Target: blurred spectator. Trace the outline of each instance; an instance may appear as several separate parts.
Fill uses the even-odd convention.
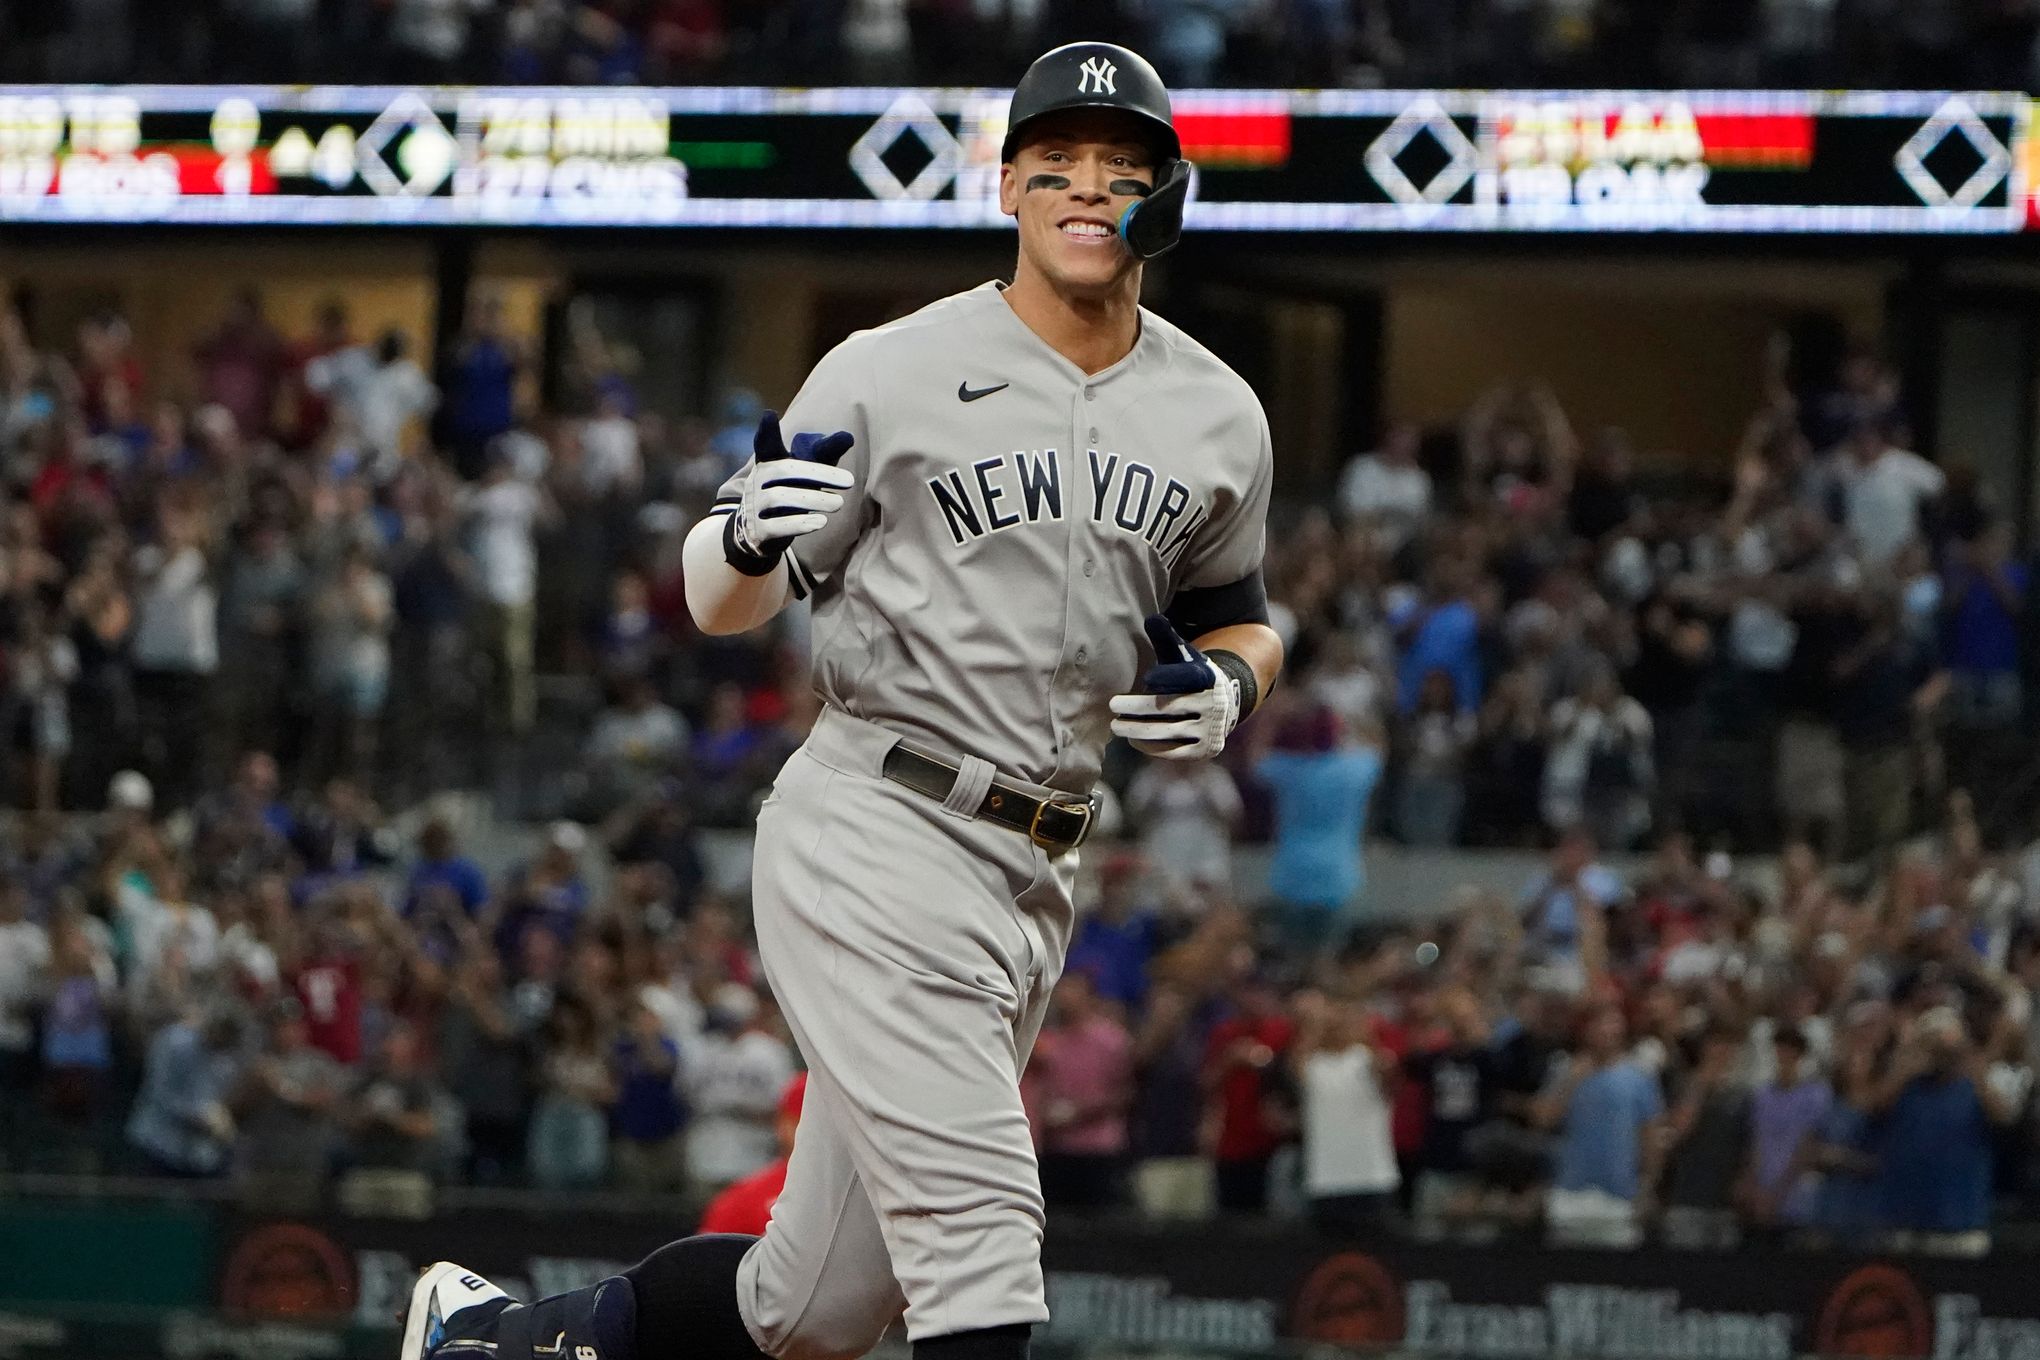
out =
[[[68,909],[58,913],[50,926],[50,962],[47,974],[47,999],[41,1015],[40,1051],[43,1105],[55,1123],[60,1138],[78,1157],[87,1174],[105,1170],[100,1124],[113,1098],[115,1017],[118,1004],[116,969],[109,944],[91,929],[105,930],[102,923]],[[26,1114],[25,1102],[14,1110]]]
[[[76,369],[81,409],[93,431],[102,432],[114,424],[106,404],[116,394],[131,407],[146,389],[146,375],[133,344],[133,332],[125,315],[113,308],[91,315],[79,324]]]
[[[1819,1174],[1814,1217],[1818,1242],[1865,1246],[1879,1224],[1877,1134],[1873,1121],[1881,1063],[1888,1035],[1888,1015],[1881,1002],[1857,1002],[1844,1028],[1835,1069],[1834,1095],[1827,1116],[1808,1145],[1808,1165]]]
[[[1127,814],[1142,831],[1142,849],[1148,865],[1172,885],[1188,894],[1229,889],[1232,883],[1230,845],[1243,819],[1244,807],[1234,777],[1219,762],[1159,761],[1146,761],[1127,788]]]
[[[199,1002],[202,985],[219,960],[219,927],[211,910],[186,900],[186,883],[181,869],[169,860],[159,840],[147,834],[135,837],[136,862],[115,890],[115,910],[127,944],[129,1001],[136,1019],[152,1028]]]
[[[44,987],[43,977],[51,962],[50,940],[43,926],[25,918],[26,898],[17,885],[0,884],[0,1164],[17,1167],[25,1150],[26,1116],[33,1095],[38,1063],[35,1009]]]
[[[310,380],[314,365],[355,347],[346,303],[336,298],[323,302],[316,311],[312,333],[291,347],[289,376],[285,389],[294,413],[289,425],[287,446],[297,449],[311,449],[328,430],[332,417],[332,406],[327,394],[313,388]],[[320,368],[322,376],[332,370]]]
[[[526,361],[521,344],[505,328],[502,298],[492,293],[478,296],[469,307],[467,322],[455,343],[445,412],[446,428],[455,467],[464,479],[473,480],[483,475],[491,442],[511,431],[515,423],[516,387]]]
[[[243,439],[260,439],[269,437],[287,356],[283,340],[265,318],[260,292],[248,287],[237,292],[219,326],[197,346],[195,353],[203,401],[220,407],[232,419],[234,432]]]
[[[1604,914],[1627,895],[1621,878],[1596,860],[1597,847],[1591,834],[1577,828],[1562,835],[1550,855],[1550,867],[1530,882],[1521,901],[1526,960],[1556,970],[1574,990],[1584,978],[1581,951],[1583,936],[1605,934]]]
[[[1207,1040],[1202,1079],[1217,1127],[1214,1152],[1217,1208],[1232,1213],[1259,1213],[1268,1205],[1270,1164],[1280,1143],[1280,1132],[1269,1117],[1270,1070],[1287,1053],[1296,1029],[1281,1007],[1279,997],[1266,979],[1247,977],[1236,986],[1231,1014],[1214,1025]]]
[[[211,579],[206,527],[199,511],[165,508],[160,523],[160,541],[138,548],[132,563],[138,585],[132,646],[135,691],[147,771],[169,802],[187,802],[202,776],[211,682],[219,664],[216,618],[217,598]]]
[[[1426,676],[1415,709],[1399,723],[1400,762],[1396,783],[1394,827],[1404,844],[1417,848],[1439,848],[1457,844],[1464,797],[1466,758],[1477,733],[1475,716],[1459,705],[1449,673],[1435,669]]]
[[[1866,567],[1875,568],[1889,565],[1901,549],[1923,531],[1922,512],[1943,490],[1947,481],[1939,468],[1914,453],[1892,445],[1893,423],[1888,412],[1865,408],[1858,411],[1840,446],[1829,455],[1829,475],[1841,502],[1843,522]]]
[[[580,435],[582,454],[581,476],[586,493],[597,499],[633,496],[641,489],[644,473],[639,430],[627,394],[613,387],[601,393],[595,414],[581,424]]]
[[[439,1122],[445,1103],[441,1087],[432,1073],[421,1036],[406,1023],[393,1026],[383,1040],[379,1054],[348,1096],[345,1121],[350,1132],[347,1159],[356,1170],[405,1172],[421,1177],[439,1174],[444,1131]]]
[[[1897,601],[1886,595],[1866,602],[1867,619],[1859,638],[1834,659],[1832,674],[1836,726],[1846,757],[1846,785],[1851,847],[1859,851],[1896,845],[1910,825],[1914,787],[1915,739],[1946,693],[1949,678],[1938,667],[1928,645],[1908,638],[1900,631]]]
[[[1363,1235],[1392,1219],[1400,1180],[1390,1125],[1389,1087],[1396,1077],[1396,1061],[1374,1038],[1368,1013],[1358,1001],[1306,991],[1297,998],[1297,1027],[1286,1057],[1295,1072],[1299,1095],[1303,1162],[1303,1189],[1314,1225],[1325,1235],[1340,1237]]]
[[[687,1170],[681,1133],[687,1113],[678,1096],[679,1045],[664,1031],[657,1013],[640,1001],[629,1009],[624,1028],[613,1042],[611,1062],[615,1099],[611,1114],[612,1142],[611,1155],[617,1186],[632,1192],[675,1192],[685,1186]]]
[[[1389,428],[1378,451],[1355,457],[1346,467],[1339,484],[1339,507],[1346,517],[1368,524],[1384,551],[1392,554],[1402,549],[1421,529],[1432,508],[1431,476],[1417,463],[1422,431],[1405,421]]]
[[[705,871],[688,807],[675,781],[661,780],[643,803],[622,809],[612,824],[615,829],[610,838],[614,855],[621,865],[649,867],[660,872],[678,919],[684,919],[703,885]]]
[[[79,674],[77,649],[68,637],[51,631],[48,613],[37,604],[23,606],[16,621],[17,635],[7,696],[17,765],[16,783],[26,807],[54,811],[58,802],[60,776],[72,745],[72,726],[68,690]]]
[[[763,1234],[770,1220],[772,1209],[783,1188],[804,1102],[809,1075],[801,1072],[791,1079],[782,1093],[776,1115],[775,1130],[780,1156],[754,1174],[723,1189],[708,1203],[696,1231],[700,1233],[737,1233],[756,1236]]]
[[[1554,1181],[1546,1203],[1547,1227],[1554,1244],[1632,1247],[1639,1241],[1645,1200],[1654,1192],[1661,1153],[1658,1125],[1664,1111],[1659,1079],[1626,1055],[1627,1028],[1619,1010],[1605,1006],[1590,1017],[1563,1076],[1537,1100],[1540,1122],[1559,1132]]]
[[[649,590],[644,577],[636,571],[618,572],[611,581],[609,608],[605,614],[596,641],[600,672],[614,683],[627,686],[630,681],[652,677],[665,655],[667,639],[662,634],[660,622],[652,613]]]
[[[1362,835],[1371,798],[1382,771],[1382,756],[1374,745],[1345,730],[1337,714],[1317,706],[1288,718],[1274,738],[1274,748],[1254,759],[1253,772],[1275,794],[1275,833],[1268,887],[1278,905],[1281,931],[1292,948],[1305,954],[1335,946],[1363,893]]]
[[[1157,948],[1159,932],[1157,914],[1143,898],[1148,866],[1133,852],[1123,852],[1100,867],[1097,901],[1081,918],[1066,955],[1063,976],[1081,975],[1098,996],[1123,1008],[1128,1013],[1136,1013],[1145,996],[1150,965]]]
[[[775,1144],[774,1122],[779,1097],[796,1069],[791,1049],[777,1031],[776,1015],[750,987],[732,981],[717,989],[709,1009],[705,1032],[695,1050],[685,1055],[685,1088],[694,1114],[686,1134],[689,1175],[698,1188],[719,1188],[753,1175],[773,1159]]]
[[[1743,1036],[1730,1026],[1717,1025],[1706,1032],[1698,1059],[1670,1109],[1664,1133],[1669,1164],[1665,1194],[1664,1235],[1667,1245],[1685,1249],[1720,1249],[1732,1247],[1738,1242],[1736,1201],[1750,1153],[1751,1103],[1749,1093],[1737,1079],[1736,1064],[1743,1051]]]
[[[1807,1063],[1807,1038],[1794,1026],[1774,1029],[1775,1076],[1752,1094],[1750,1106],[1750,1155],[1745,1184],[1739,1188],[1746,1219],[1757,1228],[1801,1227],[1812,1219],[1816,1181],[1807,1174],[1809,1142],[1826,1121],[1833,1096],[1827,1082]]]
[[[608,1167],[608,1111],[616,1095],[616,1083],[608,1065],[606,1045],[592,1008],[578,997],[564,997],[552,1006],[544,1053],[539,1062],[537,1102],[532,1112],[528,1141],[529,1174],[533,1184],[543,1190],[589,1189],[602,1183]]]
[[[688,726],[677,710],[659,700],[657,688],[649,678],[633,676],[622,681],[619,701],[599,714],[586,745],[591,796],[604,809],[644,796],[686,756],[689,743]]]
[[[533,658],[537,557],[533,533],[549,509],[542,492],[515,477],[508,459],[500,449],[492,452],[485,477],[465,503],[473,537],[472,552],[481,587],[486,653],[495,669],[502,724],[514,735],[528,731],[537,715]]]
[[[500,960],[494,952],[470,946],[455,965],[436,1039],[442,1068],[448,1075],[451,1096],[463,1112],[467,1180],[484,1185],[506,1184],[519,1176],[524,1166],[529,1106],[529,1040],[537,1036],[526,1033],[513,1009]]]
[[[552,824],[539,855],[513,878],[504,895],[502,915],[496,931],[498,945],[507,950],[536,930],[548,934],[563,946],[572,941],[589,906],[589,892],[580,861],[587,845],[587,834],[578,824],[563,821]]]
[[[1790,619],[1795,641],[1783,678],[1785,714],[1777,735],[1774,796],[1788,837],[1813,840],[1833,859],[1843,851],[1848,831],[1845,756],[1835,718],[1837,668],[1862,627],[1854,598],[1841,590],[1818,588],[1803,592]]]
[[[1649,828],[1655,777],[1652,720],[1639,702],[1623,693],[1611,668],[1602,667],[1588,680],[1580,697],[1562,699],[1551,709],[1549,750],[1544,770],[1541,806],[1546,824],[1560,834],[1584,825],[1599,842],[1624,850],[1635,844]]]
[[[378,720],[387,697],[390,673],[389,635],[393,620],[392,592],[388,579],[377,569],[372,552],[357,544],[346,548],[337,570],[309,601],[314,692],[319,702],[313,740],[321,754],[313,767],[329,775],[364,781],[373,774]]]
[[[1635,485],[1634,454],[1627,435],[1617,428],[1601,432],[1590,445],[1574,479],[1567,502],[1568,527],[1575,537],[1595,543],[1632,522],[1646,507]]]
[[[330,915],[313,926],[312,946],[290,980],[305,1017],[312,1044],[346,1066],[361,1059],[363,994],[360,949],[346,923]]]
[[[238,1026],[231,1016],[217,1014],[202,1019],[194,1014],[161,1028],[149,1042],[142,1083],[127,1125],[127,1138],[154,1173],[178,1177],[211,1177],[228,1169],[236,1127],[227,1103],[235,1081]]]
[[[1471,710],[1479,706],[1482,696],[1479,615],[1471,598],[1470,575],[1463,563],[1450,559],[1433,563],[1424,601],[1411,607],[1397,626],[1404,646],[1398,676],[1398,709],[1406,714],[1414,709],[1429,674],[1442,670],[1450,679],[1459,704]]]
[[[326,780],[317,800],[306,805],[293,826],[292,842],[308,875],[345,878],[388,863],[393,845],[382,825],[382,813],[354,782],[343,777]],[[355,894],[352,901],[373,906],[375,919],[381,922],[380,897],[371,890],[367,895]]]
[[[1895,1244],[1899,1250],[1914,1248],[1947,1255],[1972,1256],[1988,1251],[1993,1125],[2015,1118],[2016,1109],[1988,1079],[1983,1053],[1970,1042],[1959,1013],[1939,1006],[1916,1017],[1902,1037],[1894,1060],[1869,1100],[1884,1124],[1879,1151],[1879,1199],[1885,1222],[1900,1235]]]
[[[292,672],[298,648],[301,608],[311,582],[286,524],[276,519],[251,524],[230,551],[224,568],[219,627],[222,649],[222,679],[239,744],[267,750],[279,749],[288,724]]]
[[[1484,1196],[1474,1174],[1473,1138],[1497,1114],[1499,1070],[1493,1045],[1494,1034],[1477,998],[1470,990],[1456,989],[1444,995],[1439,1006],[1446,1029],[1442,1042],[1410,1052],[1401,1063],[1405,1077],[1424,1092],[1425,1114],[1413,1208],[1419,1229],[1430,1234],[1466,1221],[1480,1213]]]
[[[1942,599],[1948,615],[1947,660],[1952,680],[1952,721],[1969,728],[2000,730],[2016,724],[2021,716],[2022,692],[2020,624],[2031,577],[2027,565],[2011,560],[2012,540],[2009,526],[1994,522],[1971,543],[1951,545]]]
[[[1205,1048],[1190,992],[1178,983],[1163,979],[1152,988],[1134,1036],[1132,1055],[1137,1078],[1130,1133],[1136,1160],[1133,1179],[1134,1200],[1145,1215],[1160,1219],[1201,1219],[1209,1216],[1215,1203],[1212,1167],[1201,1145],[1205,1106],[1201,1078]]]
[[[1104,1209],[1123,1202],[1134,1065],[1132,1039],[1111,1006],[1102,1000],[1088,973],[1067,970],[1055,989],[1049,1022],[1038,1038],[1031,1062],[1038,1083],[1042,1142],[1041,1173],[1043,1193],[1049,1204],[1081,1209]]]
[[[417,842],[418,857],[408,876],[401,910],[406,917],[417,917],[428,905],[427,896],[441,890],[449,894],[463,917],[471,921],[478,916],[490,897],[486,877],[478,862],[463,853],[451,824],[444,817],[433,817],[420,829]]]
[[[392,326],[373,345],[355,345],[312,360],[305,366],[304,379],[308,391],[329,400],[343,434],[359,441],[360,456],[380,477],[387,477],[409,451],[406,433],[413,422],[433,412],[439,400],[437,389],[408,354],[410,341],[403,331]]]
[[[265,1045],[244,1071],[234,1105],[239,1115],[238,1172],[252,1182],[253,1193],[267,1206],[280,1202],[313,1208],[338,1146],[338,1112],[347,1085],[343,1069],[327,1054],[311,1045],[301,1009],[294,1000],[286,999],[276,1005],[269,1019]]]
[[[696,801],[703,824],[715,826],[745,825],[751,820],[751,791],[758,786],[761,766],[768,764],[772,757],[765,730],[751,720],[746,692],[734,682],[718,685],[710,695],[707,714],[692,740],[691,757]]]

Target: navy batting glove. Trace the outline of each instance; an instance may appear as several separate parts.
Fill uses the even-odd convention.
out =
[[[1143,624],[1156,655],[1156,663],[1143,674],[1140,693],[1115,696],[1110,702],[1112,734],[1126,739],[1141,753],[1172,760],[1207,759],[1220,753],[1242,710],[1241,685],[1195,646],[1185,641],[1167,616],[1149,615]]]
[[[724,537],[725,558],[738,572],[761,577],[774,569],[793,539],[820,529],[844,504],[843,494],[855,484],[852,472],[836,465],[854,445],[854,436],[842,430],[828,435],[796,433],[790,451],[785,444],[777,414],[767,411],[761,420],[754,438],[754,462],[736,509],[726,517]]]
[[[769,464],[787,461],[822,464],[834,468],[855,443],[850,432],[840,431],[827,435],[795,433],[790,450],[785,444],[777,412],[766,411],[754,436],[754,456],[757,467],[762,470]],[[806,479],[780,470],[771,479],[771,485],[810,491],[841,489],[836,478]],[[771,518],[802,513],[798,506],[776,505],[760,509],[759,518]]]
[[[1156,664],[1145,673],[1142,680],[1142,691],[1153,694],[1188,694],[1210,689],[1219,682],[1218,671],[1201,651],[1184,639],[1165,614],[1153,614],[1144,619],[1144,628],[1156,655]]]
[[[796,433],[789,450],[783,443],[777,414],[769,411],[763,417],[754,442],[754,453],[760,462],[767,461],[767,445],[774,451],[771,456],[836,466],[854,444],[854,436],[845,430],[828,434]]]

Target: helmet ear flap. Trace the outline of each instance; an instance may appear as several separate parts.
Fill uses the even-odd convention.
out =
[[[1158,166],[1153,190],[1126,207],[1119,221],[1119,234],[1133,254],[1142,259],[1152,259],[1172,249],[1180,240],[1193,167],[1190,161],[1172,157]]]

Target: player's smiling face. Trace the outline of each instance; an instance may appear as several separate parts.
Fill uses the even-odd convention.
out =
[[[1075,110],[1042,118],[1030,127],[1013,160],[1001,168],[1001,209],[1018,218],[1023,268],[1039,272],[1060,291],[1080,295],[1104,294],[1124,285],[1140,264],[1118,235],[1118,220],[1155,177],[1154,154],[1134,135],[1128,117],[1108,110]]]

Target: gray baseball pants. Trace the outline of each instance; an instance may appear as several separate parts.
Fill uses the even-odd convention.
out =
[[[785,1186],[765,1235],[744,1257],[738,1275],[739,1311],[757,1346],[782,1360],[844,1360],[870,1351],[903,1308],[910,1340],[1048,1318],[1039,1255],[1045,1216],[1036,1159],[1018,1085],[1070,941],[1076,853],[1050,854],[1016,832],[952,809],[977,806],[992,770],[984,760],[931,750],[965,771],[946,805],[883,778],[880,763],[898,738],[881,727],[826,707],[806,743],[785,765],[758,818],[753,885],[755,923],[766,976],[810,1067],[808,1092]]]

